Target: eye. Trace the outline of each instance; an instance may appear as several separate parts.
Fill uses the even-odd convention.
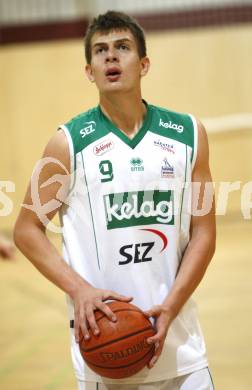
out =
[[[97,54],[103,53],[105,51],[105,47],[98,47],[95,52]]]
[[[129,49],[129,47],[125,44],[120,44],[119,48],[124,51]]]

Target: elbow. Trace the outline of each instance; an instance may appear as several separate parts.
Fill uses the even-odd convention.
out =
[[[195,233],[192,237],[192,241],[193,241],[200,252],[204,253],[204,256],[207,261],[207,263],[209,263],[213,257],[216,249],[216,232],[215,228],[211,229],[207,228],[209,229],[201,229],[194,232]]]
[[[29,223],[24,222],[19,220],[17,220],[17,221],[14,228],[13,235],[14,242],[17,248],[23,253],[24,253],[26,247],[31,243],[32,238],[32,228]]]
[[[14,227],[13,234],[13,239],[16,246],[26,257],[28,251],[33,247],[35,243],[39,233],[43,232],[43,227],[41,227],[37,224],[30,220],[24,219],[20,219],[18,218]]]

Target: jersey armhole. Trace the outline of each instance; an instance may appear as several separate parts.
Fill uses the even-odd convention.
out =
[[[198,149],[198,125],[196,119],[193,115],[189,114],[190,117],[192,121],[193,125],[194,136],[192,160],[192,171],[193,169],[196,161]]]
[[[58,128],[58,130],[63,130],[68,142],[70,158],[70,178],[71,176],[70,185],[70,190],[73,187],[75,179],[75,173],[76,165],[74,147],[72,138],[68,129],[65,125],[60,125]]]

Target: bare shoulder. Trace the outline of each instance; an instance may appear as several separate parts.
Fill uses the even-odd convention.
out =
[[[67,138],[63,130],[58,130],[52,137],[49,141],[44,150],[43,157],[50,157],[58,158],[61,160],[65,161],[70,158],[69,157],[69,147],[68,143]]]
[[[196,169],[203,166],[208,167],[209,163],[209,149],[208,138],[206,130],[204,126],[201,121],[197,118],[198,132],[198,144],[197,157],[194,169]]]
[[[207,132],[202,122],[198,119],[197,118],[198,132],[198,136],[199,146],[206,147],[208,147],[208,139]]]
[[[40,209],[42,205],[48,204],[51,200],[57,199],[57,207],[44,215],[50,220],[51,220],[63,203],[66,196],[67,196],[70,183],[70,159],[68,143],[64,131],[60,130],[54,134],[45,147],[43,155],[37,162],[33,170],[31,178],[24,200],[24,205],[29,207],[22,207],[18,218],[16,226],[28,222],[38,226],[44,230],[44,226],[38,216],[41,211]],[[39,200],[39,205],[34,203],[34,193]],[[61,191],[59,195],[59,190]]]
[[[52,158],[54,160],[58,160],[65,167],[68,172],[70,172],[70,159],[69,146],[66,135],[65,134],[63,130],[58,130],[49,141],[44,150],[43,157],[44,158]]]

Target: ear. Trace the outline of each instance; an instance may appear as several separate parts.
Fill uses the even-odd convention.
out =
[[[141,60],[141,70],[140,74],[142,78],[144,76],[148,73],[150,66],[150,61],[148,57],[143,57]]]
[[[86,74],[88,78],[91,82],[94,82],[95,80],[93,75],[92,68],[90,64],[86,64],[85,69]]]

